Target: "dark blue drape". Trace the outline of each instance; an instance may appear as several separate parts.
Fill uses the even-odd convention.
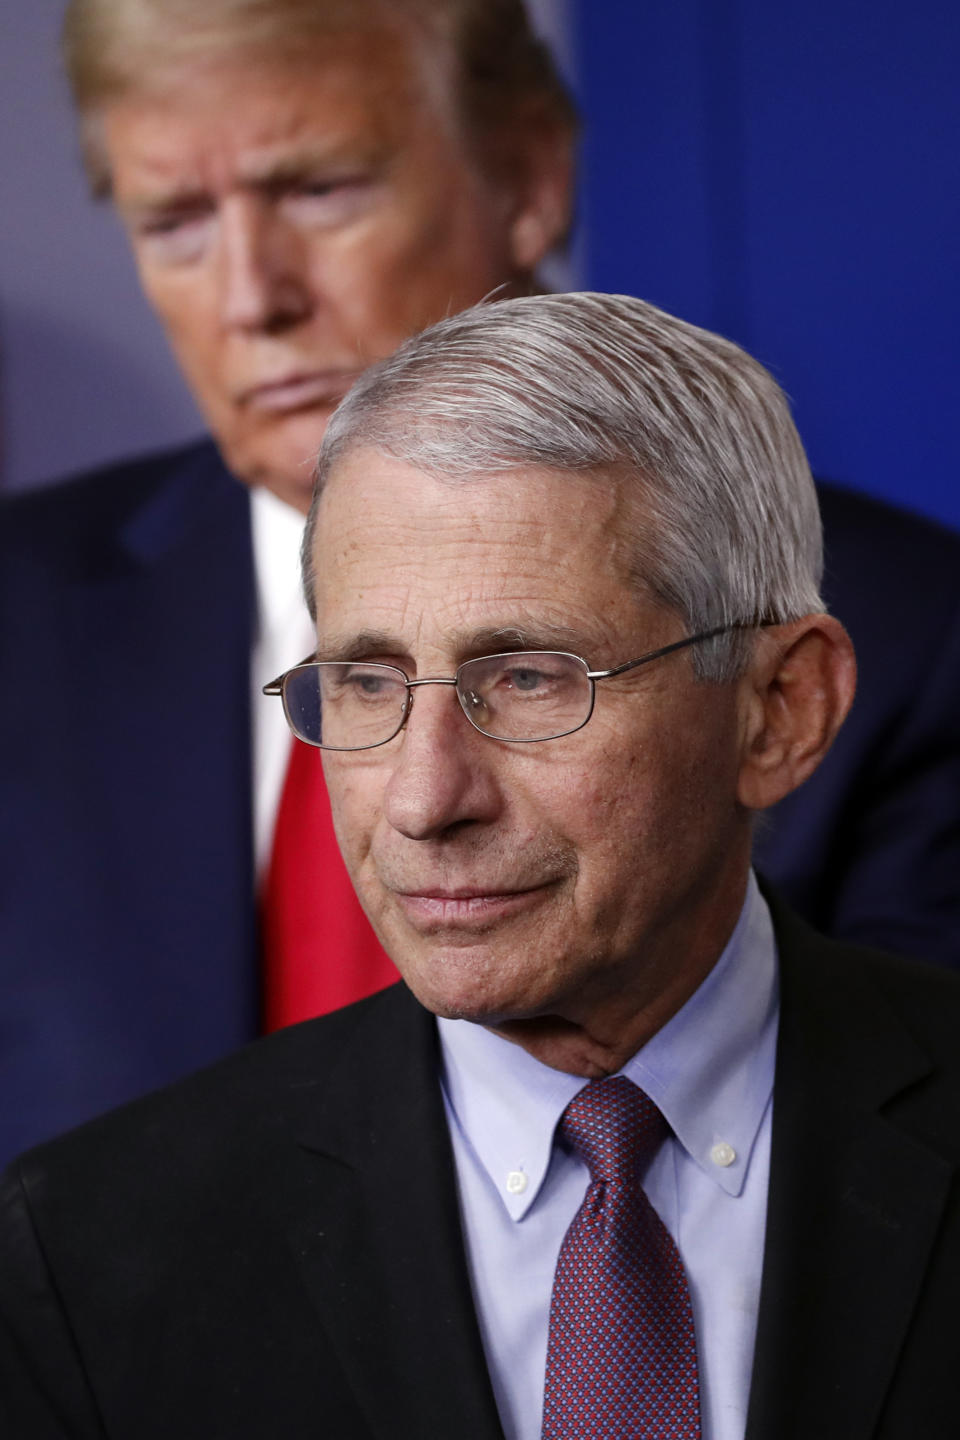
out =
[[[588,285],[638,294],[742,342],[773,369],[789,392],[815,471],[960,525],[960,401],[960,82],[960,7],[952,0],[813,0],[783,6],[766,0],[579,0],[575,17],[582,97],[586,118],[583,207]]]

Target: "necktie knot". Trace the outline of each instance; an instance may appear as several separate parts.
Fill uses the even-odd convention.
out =
[[[640,1088],[623,1075],[588,1083],[567,1106],[560,1121],[560,1135],[567,1145],[577,1153],[587,1166],[593,1183],[637,1177],[644,1171],[668,1133],[667,1123],[658,1108]]]

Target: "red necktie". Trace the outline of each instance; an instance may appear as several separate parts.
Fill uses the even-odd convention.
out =
[[[398,973],[377,940],[352,888],[335,836],[319,750],[294,739],[278,811],[273,846],[261,911],[264,970],[264,1027],[269,1031],[333,1010],[378,991],[398,979]]]
[[[639,1179],[667,1133],[667,1124],[653,1102],[624,1076],[585,1085],[563,1113],[558,1134],[585,1161],[591,1176],[586,1196],[561,1245],[551,1298],[542,1440],[700,1440],[698,1367],[691,1305],[682,1263],[673,1240],[643,1192]]]

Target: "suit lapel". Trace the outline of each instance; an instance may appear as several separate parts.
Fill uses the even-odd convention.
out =
[[[311,1197],[308,1211],[290,1226],[290,1239],[307,1288],[373,1434],[384,1440],[407,1434],[456,1440],[468,1433],[477,1440],[503,1440],[474,1311],[459,1222],[454,1172],[439,1082],[435,1026],[400,985],[374,1013],[324,1094],[323,1106],[301,1141],[304,1186]]]
[[[859,972],[851,975],[849,958],[774,906],[781,960],[781,1022],[775,1090],[773,1142],[765,1256],[747,1440],[816,1434],[819,1440],[865,1440],[872,1435],[910,1320],[947,1198],[953,1165],[895,1124],[896,1098],[930,1072],[930,1062],[905,1032],[886,1000]]]

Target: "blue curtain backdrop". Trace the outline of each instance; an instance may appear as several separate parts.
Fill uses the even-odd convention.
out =
[[[773,369],[790,395],[815,471],[960,525],[960,8],[956,0],[803,0],[579,0],[574,23],[580,86],[588,122],[583,153],[585,282],[594,288],[635,293],[743,343]]]

